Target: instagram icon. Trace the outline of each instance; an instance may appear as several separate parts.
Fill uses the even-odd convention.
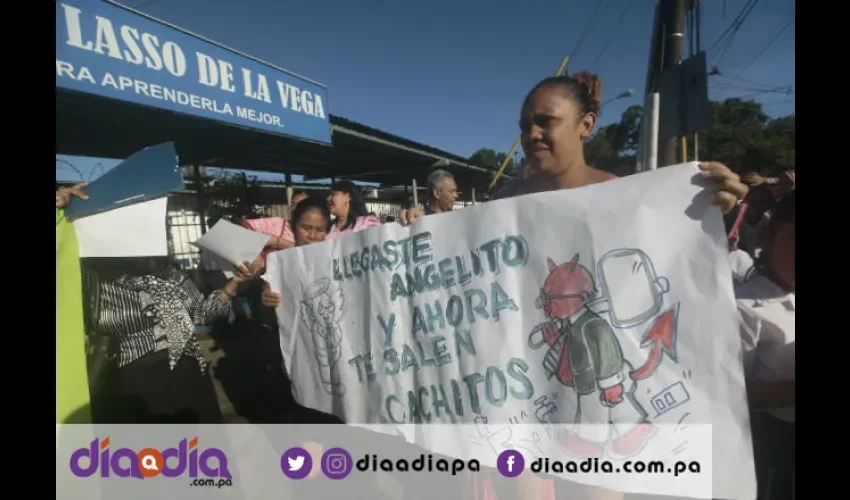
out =
[[[353,466],[352,458],[349,452],[342,448],[331,448],[324,452],[321,461],[321,468],[324,475],[330,479],[337,480],[343,479],[349,475]]]

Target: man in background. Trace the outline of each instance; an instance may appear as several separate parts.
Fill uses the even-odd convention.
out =
[[[453,175],[448,171],[441,169],[437,169],[430,174],[428,178],[429,198],[425,205],[424,214],[427,215],[451,211],[458,197],[458,188]]]

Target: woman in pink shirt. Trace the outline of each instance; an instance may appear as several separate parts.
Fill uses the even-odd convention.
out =
[[[343,235],[380,225],[380,219],[368,211],[364,197],[359,187],[350,181],[339,181],[332,184],[331,193],[328,198],[328,205],[331,213],[334,217],[328,232],[326,239],[333,239]]]

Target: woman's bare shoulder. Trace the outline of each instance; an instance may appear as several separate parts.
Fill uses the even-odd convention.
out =
[[[612,173],[595,168],[592,168],[593,175],[592,176],[593,183],[598,183],[607,181],[612,180],[618,178],[618,176]]]

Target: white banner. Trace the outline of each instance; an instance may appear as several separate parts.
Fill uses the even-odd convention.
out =
[[[450,439],[405,424],[488,424],[492,432],[495,424],[577,424],[549,433],[537,447],[545,456],[597,457],[624,461],[664,442],[671,455],[682,445],[660,428],[709,423],[713,428],[713,498],[754,498],[755,480],[737,320],[723,224],[719,209],[711,207],[694,162],[578,189],[525,196],[421,219],[408,228],[392,224],[355,233],[336,240],[269,255],[267,272],[272,288],[284,298],[277,312],[283,354],[298,402],[338,416],[350,423],[397,424],[408,439],[434,452],[492,462],[461,429]],[[665,494],[663,480],[648,488],[645,479],[630,482],[617,477],[615,490]],[[601,476],[585,483],[607,484]]]

